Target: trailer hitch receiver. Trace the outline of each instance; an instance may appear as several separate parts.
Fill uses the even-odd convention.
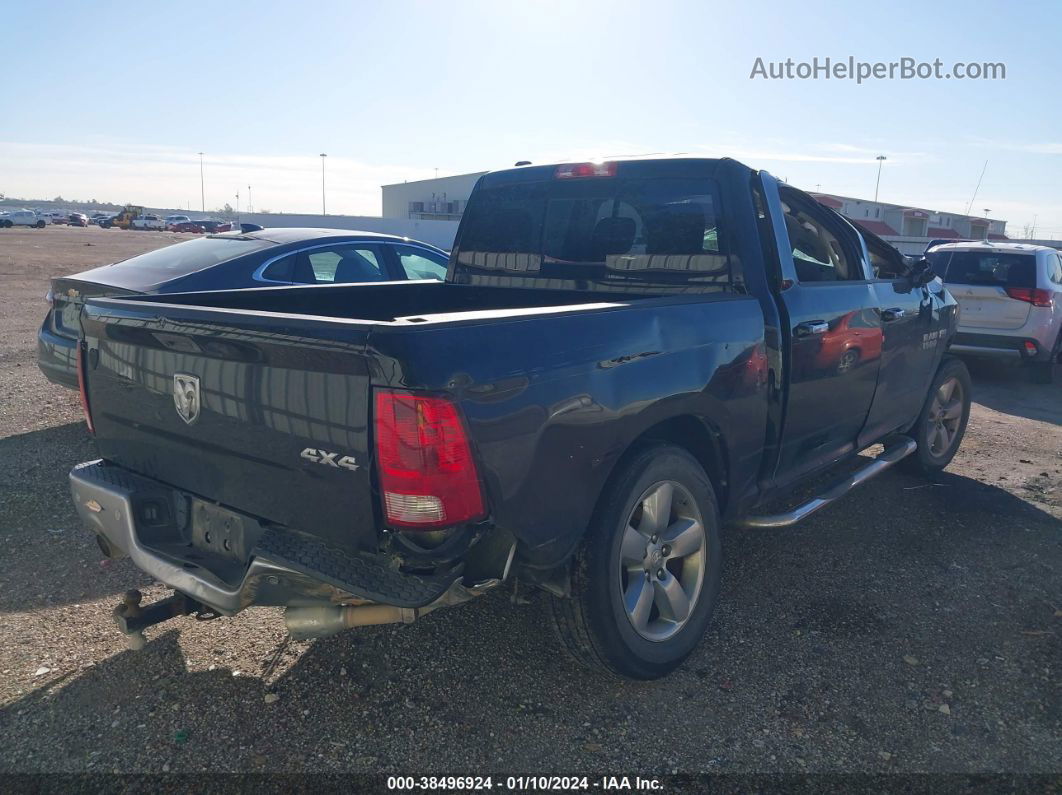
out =
[[[114,609],[112,615],[121,632],[127,636],[130,649],[135,650],[142,649],[147,642],[142,631],[148,627],[168,620],[175,617],[195,614],[198,620],[209,620],[220,616],[217,612],[181,593],[176,592],[169,597],[145,606],[141,605],[143,595],[139,590],[134,589],[124,592],[121,602]]]

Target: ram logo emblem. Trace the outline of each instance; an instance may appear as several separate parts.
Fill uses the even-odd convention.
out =
[[[306,448],[300,454],[301,458],[311,462],[333,467],[346,469],[350,471],[356,471],[359,467],[354,457],[349,455],[341,455],[335,452],[330,452],[325,450],[312,448]]]
[[[173,377],[173,385],[174,401],[177,413],[185,423],[190,425],[196,422],[200,414],[201,403],[199,378],[195,375],[175,373]]]

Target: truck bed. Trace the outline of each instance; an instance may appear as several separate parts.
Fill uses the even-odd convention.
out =
[[[688,400],[713,404],[730,398],[739,415],[754,414],[739,430],[761,437],[763,404],[754,353],[763,345],[763,319],[755,299],[731,294],[623,295],[620,301],[602,302],[600,293],[415,282],[327,287],[287,287],[205,293],[88,299],[81,317],[88,355],[86,387],[101,458],[211,503],[249,514],[264,523],[309,533],[335,547],[367,552],[379,548],[382,524],[373,473],[372,396],[376,387],[446,392],[461,404],[476,446],[493,512],[510,526],[536,536],[557,525],[542,514],[541,479],[558,495],[551,505],[577,500],[563,488],[576,472],[602,478],[601,460],[625,404],[643,404],[660,386]],[[561,467],[547,461],[552,437],[564,425],[564,439],[586,432],[593,436]],[[182,387],[194,380],[202,402],[192,422],[175,405]],[[575,504],[566,519],[574,526],[586,519]],[[504,495],[494,492],[500,483],[521,483]],[[349,457],[354,468],[321,465]],[[528,535],[532,548],[545,540]]]
[[[138,302],[294,316],[300,315],[374,324],[438,323],[585,309],[617,307],[634,300],[660,297],[636,292],[603,294],[582,290],[476,286],[432,281],[415,281],[349,285],[276,287],[148,296],[137,298]]]

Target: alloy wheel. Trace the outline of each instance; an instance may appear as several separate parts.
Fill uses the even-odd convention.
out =
[[[625,525],[619,553],[621,599],[628,619],[636,632],[645,639],[656,642],[667,640],[681,630],[692,614],[699,598],[704,580],[707,554],[707,539],[700,511],[690,492],[681,483],[664,481],[651,485],[636,503]]]
[[[935,394],[927,419],[927,440],[932,457],[940,458],[946,455],[957,438],[959,429],[963,418],[964,404],[963,387],[957,378],[951,377],[942,383]]]

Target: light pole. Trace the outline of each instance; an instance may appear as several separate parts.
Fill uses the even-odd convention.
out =
[[[236,217],[237,227],[240,223],[239,199],[240,195],[238,190],[235,195],[236,205]]]
[[[326,152],[320,154],[321,159],[322,177],[322,215],[327,215],[326,209],[325,192],[325,159],[327,156]]]
[[[247,200],[249,213],[253,214],[254,210],[253,209],[253,203],[252,199],[251,186],[249,185],[247,186],[248,194],[248,198]]]
[[[201,188],[201,209],[205,214],[205,193],[204,184],[203,161],[203,151],[198,153],[200,160]]]
[[[874,201],[877,202],[880,184],[880,179],[883,162],[887,159],[885,155],[880,155],[876,157],[877,162],[878,160],[879,165],[876,184]]]

